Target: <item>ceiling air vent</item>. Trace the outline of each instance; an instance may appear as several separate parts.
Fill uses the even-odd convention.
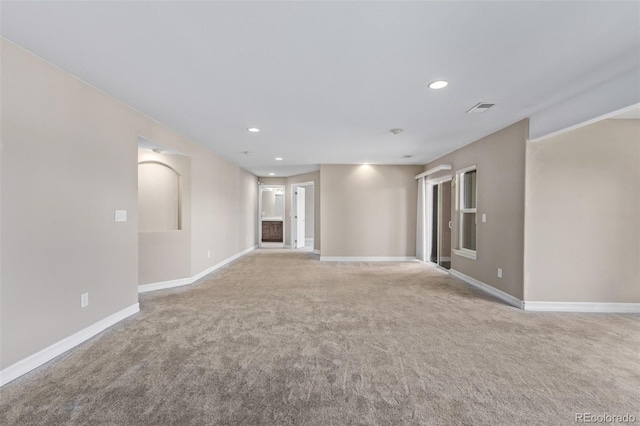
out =
[[[481,113],[486,111],[495,105],[496,104],[488,103],[478,103],[466,112],[469,113]]]

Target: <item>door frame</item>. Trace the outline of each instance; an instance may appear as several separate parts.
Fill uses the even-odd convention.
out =
[[[314,249],[315,243],[315,223],[316,219],[315,214],[316,197],[315,190],[315,181],[306,181],[308,182],[295,183],[291,184],[290,187],[291,201],[289,218],[291,223],[290,246],[293,250],[295,247],[293,239],[296,234],[295,230],[296,222],[294,219],[295,209],[295,187],[302,187],[311,186],[313,191],[313,198],[314,220],[313,227],[314,225],[314,236],[312,240],[312,249]],[[306,216],[306,210],[305,213]],[[306,241],[305,244],[306,247]]]
[[[426,262],[433,264],[440,268],[441,268],[437,257],[435,262],[431,262],[433,230],[433,210],[434,206],[433,191],[434,186],[438,186],[438,194],[439,202],[442,198],[441,193],[442,191],[440,185],[453,180],[453,175],[447,175],[441,177],[425,180],[426,204],[425,212],[426,220],[426,252],[425,254]],[[441,246],[440,235],[437,244],[439,248]],[[437,218],[437,223],[440,224],[441,220],[441,216]],[[437,215],[440,216],[440,209],[438,209]],[[440,250],[438,250],[437,256],[440,257]],[[453,202],[453,194],[451,197],[451,202]]]
[[[258,247],[261,248],[263,247],[262,236],[262,224],[263,220],[262,211],[262,195],[263,189],[271,188],[272,189],[283,189],[283,210],[287,209],[286,208],[286,185],[271,185],[259,183],[258,199]],[[285,221],[286,213],[287,212],[283,211],[282,222],[282,230],[283,234],[282,243],[267,243],[269,247],[276,247],[281,246],[283,249],[285,246],[286,236]]]

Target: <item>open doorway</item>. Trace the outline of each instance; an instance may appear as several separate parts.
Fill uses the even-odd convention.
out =
[[[259,235],[259,247],[264,248],[284,248],[285,235],[284,225],[285,187],[282,185],[261,185],[259,193],[259,219],[260,221],[258,229]]]
[[[428,260],[447,270],[451,268],[451,232],[452,228],[451,205],[452,199],[451,176],[447,176],[436,181],[427,181],[428,215],[430,219],[428,225],[427,241],[428,245]]]
[[[315,231],[315,186],[313,181],[297,183],[291,185],[291,247],[298,250],[313,251],[314,247]]]

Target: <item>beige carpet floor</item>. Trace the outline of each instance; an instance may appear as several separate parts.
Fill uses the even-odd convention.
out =
[[[640,420],[640,315],[614,314],[535,313],[518,310],[493,299],[431,267],[415,262],[391,263],[354,263],[320,262],[315,254],[256,251],[191,286],[140,295],[142,311],[40,368],[0,388],[0,425],[387,425],[553,425],[574,424],[575,413],[610,414],[632,413]]]

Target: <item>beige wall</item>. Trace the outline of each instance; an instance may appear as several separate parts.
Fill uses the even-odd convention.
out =
[[[305,238],[309,239],[314,237],[315,227],[315,186],[308,185],[310,186],[304,186],[305,190],[305,213],[306,217],[305,226]]]
[[[198,144],[193,144],[188,151],[183,151],[191,157],[192,169],[192,261],[191,274],[194,275],[244,250],[257,244],[258,199],[257,184],[257,177],[222,158],[210,150]],[[211,258],[207,257],[207,251],[211,251]]]
[[[525,270],[525,301],[639,303],[640,296],[640,120],[607,120],[541,141],[527,143],[527,176]]]
[[[188,156],[159,154],[147,149],[139,149],[138,154],[138,162],[155,161],[169,166],[180,175],[181,197],[181,230],[154,232],[139,232],[138,263],[138,284],[146,284],[177,279],[191,276],[191,160]]]
[[[2,272],[1,343],[0,366],[4,368],[118,311],[137,303],[137,116],[128,107],[100,93],[69,75],[10,43],[1,40],[2,164]],[[128,222],[114,223],[115,209],[127,209]],[[80,294],[89,292],[89,307],[80,309]]]
[[[414,178],[422,169],[418,166],[339,165],[321,165],[320,175],[321,185],[321,216],[322,256],[410,257],[415,255],[417,184]]]
[[[137,183],[138,135],[185,153],[192,158],[191,276],[256,243],[257,203],[257,178],[223,159],[208,150],[1,38],[2,157],[1,162],[1,246],[0,368],[4,368],[116,312],[137,303],[138,267]],[[127,209],[128,222],[115,223],[115,209]],[[89,292],[89,307],[80,309],[80,294]]]
[[[523,298],[524,219],[525,163],[525,151],[528,132],[528,120],[523,120],[442,157],[426,165],[424,171],[442,164],[452,164],[452,171],[437,174],[455,174],[457,170],[473,165],[477,165],[477,260],[472,260],[452,253],[452,268],[464,274],[507,293],[519,299]],[[452,215],[454,223],[452,237],[453,248],[459,248],[457,231],[458,221],[457,213],[453,207]],[[503,278],[497,278],[497,268],[503,268]],[[487,214],[487,222],[482,224],[481,219],[483,213]]]

